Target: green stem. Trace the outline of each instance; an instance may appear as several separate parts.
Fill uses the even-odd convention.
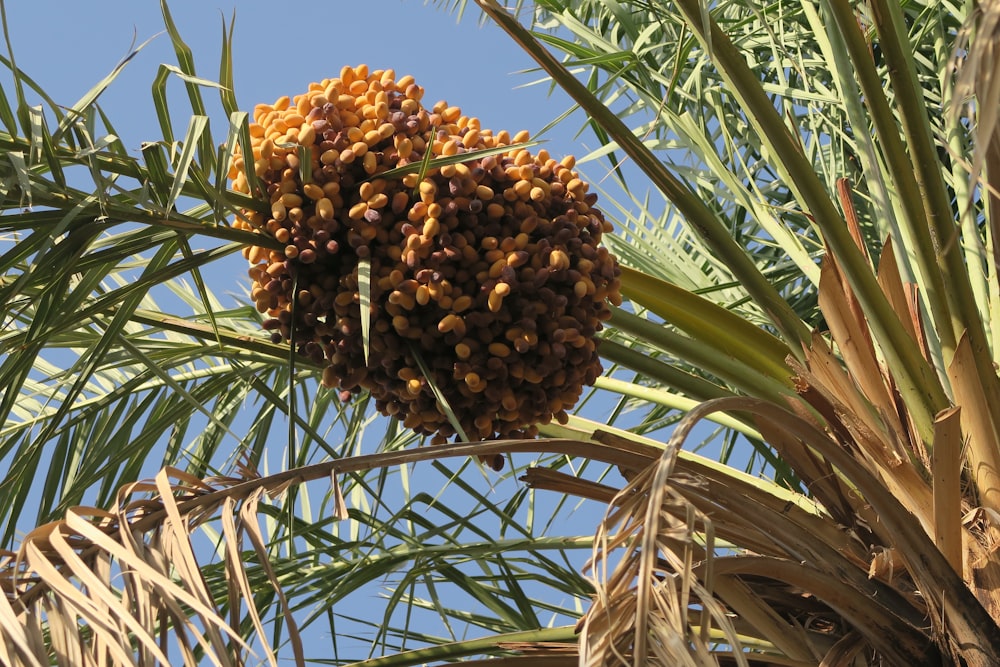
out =
[[[670,392],[632,382],[601,376],[596,379],[594,384],[596,388],[632,397],[687,413],[701,402]],[[728,428],[735,430],[750,438],[763,441],[764,437],[755,429],[726,413],[716,413],[708,417],[708,419]]]
[[[287,362],[289,346],[271,343],[254,336],[239,333],[235,331],[143,309],[135,309],[130,319],[141,324],[186,335],[211,343],[217,343],[231,348],[258,353],[279,362]],[[302,357],[297,360],[297,365],[310,366],[320,370],[320,365],[315,365],[307,357]]]
[[[666,363],[643,352],[627,346],[613,339],[605,339],[600,342],[599,350],[601,357],[635,371],[649,378],[657,381],[699,401],[733,395],[731,391],[709,381]]]
[[[632,335],[643,342],[675,355],[731,384],[736,388],[748,394],[781,401],[794,394],[790,379],[778,380],[743,362],[741,358],[729,354],[719,349],[711,342],[687,337],[668,328],[618,308],[614,308],[608,324]]]
[[[95,203],[81,210],[76,214],[84,217],[91,216],[95,218],[100,217],[111,223],[122,223],[133,222],[146,225],[165,228],[188,234],[195,234],[250,245],[257,245],[277,249],[285,247],[269,236],[192,218],[176,211],[171,211],[166,215],[135,206],[121,204],[112,199],[107,202],[105,206]],[[70,210],[88,195],[81,193],[60,193],[35,190],[32,195],[34,204],[64,211]]]
[[[623,294],[698,341],[709,341],[722,353],[738,359],[762,373],[780,381],[787,381],[792,374],[785,360],[791,353],[788,347],[779,339],[731,311],[671,283],[623,266],[621,280]]]
[[[499,647],[500,643],[530,643],[541,644],[553,642],[566,643],[576,643],[577,635],[574,626],[562,626],[558,627],[509,633],[445,644],[393,654],[349,664],[344,667],[401,667],[438,662],[471,655],[492,654],[512,651]]]

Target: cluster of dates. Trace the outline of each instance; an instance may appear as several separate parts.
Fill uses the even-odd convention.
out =
[[[491,132],[443,101],[425,109],[422,88],[409,77],[361,66],[343,68],[339,77],[311,84],[307,93],[256,107],[251,130],[253,157],[237,155],[229,173],[236,191],[270,197],[270,216],[247,210],[236,224],[277,240],[285,249],[247,246],[253,297],[275,342],[292,341],[298,352],[325,366],[323,384],[340,389],[345,400],[353,392],[370,391],[380,412],[400,418],[405,426],[442,442],[456,433],[431,385],[437,386],[470,440],[535,436],[538,424],[560,419],[601,372],[595,336],[610,313],[607,302],[620,303],[618,265],[600,240],[610,229],[569,157],[557,162],[543,150],[533,153],[522,147],[528,133]],[[369,291],[367,359],[361,311],[364,290]],[[383,175],[410,164],[414,171]],[[469,160],[438,160],[469,153]]]

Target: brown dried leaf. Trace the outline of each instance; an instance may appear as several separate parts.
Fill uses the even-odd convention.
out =
[[[550,490],[562,494],[567,494],[607,503],[612,501],[619,489],[547,468],[533,466],[528,468],[520,479],[526,483],[530,488]]]
[[[959,339],[954,356],[947,370],[956,404],[962,407],[961,416],[962,431],[970,440],[965,450],[969,469],[982,506],[995,510],[1000,510],[1000,452],[997,447],[999,427],[995,422],[985,398],[985,391],[980,382],[968,336],[964,335]]]
[[[851,380],[857,390],[838,394],[838,398],[850,405],[853,413],[874,432],[879,433],[885,452],[868,454],[886,458],[884,465],[893,466],[908,457],[904,444],[893,434],[904,433],[890,390],[886,385],[883,370],[878,361],[866,320],[851,289],[832,255],[827,255],[823,260],[819,292],[819,304],[830,327],[831,336],[841,354]],[[858,389],[866,400],[857,400]],[[877,415],[881,424],[873,418]]]
[[[693,572],[696,562],[711,564],[713,537],[711,521],[667,484],[674,467],[677,450],[693,423],[684,422],[679,426],[659,461],[643,470],[616,496],[595,540],[595,551],[590,565],[597,597],[582,622],[580,664],[589,666],[662,664],[698,667],[718,664],[712,653],[711,628],[721,629],[722,642],[738,649],[734,656],[741,667],[749,665],[739,649],[740,640],[724,608]],[[698,626],[689,623],[689,611],[700,608]],[[619,546],[626,551],[613,569],[609,567]]]

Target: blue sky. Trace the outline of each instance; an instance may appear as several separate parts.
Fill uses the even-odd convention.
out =
[[[366,63],[373,69],[394,68],[398,75],[412,74],[426,90],[426,100],[444,99],[481,119],[484,128],[537,131],[571,105],[561,92],[550,98],[548,85],[526,85],[540,78],[537,74],[520,74],[534,64],[506,35],[492,25],[479,26],[477,8],[469,7],[462,22],[443,9],[414,0],[384,0],[266,3],[255,0],[232,2],[183,0],[170,3],[170,9],[180,33],[192,49],[200,77],[217,79],[223,17],[228,22],[236,10],[234,58],[236,96],[242,108],[305,91],[309,82],[336,75],[344,64]],[[71,104],[103,77],[129,52],[130,46],[153,38],[101,99],[128,149],[137,152],[142,141],[159,139],[149,88],[159,63],[176,63],[161,17],[159,3],[148,0],[101,0],[94,2],[72,2],[65,0],[37,0],[7,4],[7,17],[15,56],[19,65],[59,102]],[[585,149],[573,136],[580,123],[560,127],[547,146],[552,155],[583,154],[594,148],[592,139]],[[174,80],[170,91],[179,94],[174,120],[185,125],[182,84]],[[225,135],[221,125],[214,132]]]

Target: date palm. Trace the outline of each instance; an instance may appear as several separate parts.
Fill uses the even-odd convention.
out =
[[[0,485],[5,544],[16,549],[4,563],[1,660],[15,664],[243,660],[249,650],[315,661],[298,630],[326,622],[338,665],[365,658],[338,650],[359,627],[372,629],[370,664],[410,664],[483,654],[550,664],[1000,665],[996,548],[1000,499],[1000,386],[996,375],[998,282],[994,232],[1000,199],[996,103],[997,4],[874,1],[862,8],[837,0],[770,5],[738,0],[713,4],[542,0],[513,15],[492,0],[479,4],[580,107],[602,143],[588,169],[604,162],[628,201],[603,198],[620,231],[614,240],[626,303],[615,311],[599,348],[608,368],[595,387],[621,400],[609,424],[574,415],[566,425],[543,425],[541,439],[407,448],[416,439],[387,422],[370,420],[364,400],[345,406],[317,385],[317,368],[259,334],[260,319],[252,308],[224,309],[204,280],[204,268],[257,239],[225,222],[254,201],[227,190],[226,171],[236,145],[248,148],[247,117],[234,101],[227,34],[218,84],[197,77],[191,55],[163,7],[179,64],[163,68],[153,87],[163,138],[130,157],[114,138],[113,117],[95,103],[114,74],[69,109],[52,102],[10,59],[14,85],[0,97],[3,255],[0,457],[11,464]],[[516,469],[529,483],[503,505],[475,487],[470,455],[525,453],[538,457]],[[573,495],[607,508],[594,536],[553,533]],[[172,75],[186,82],[192,115],[185,137],[174,137],[164,87]],[[383,619],[354,619],[342,604],[378,580],[386,599]],[[723,428],[718,461],[682,449],[706,416]],[[409,466],[419,461],[442,475],[444,503],[409,484]],[[229,118],[224,141],[212,136],[203,93],[217,93]],[[257,411],[246,433],[233,434],[243,404]],[[274,473],[273,443],[286,441],[283,469]],[[577,573],[583,551],[592,553],[587,580]],[[166,464],[152,482],[134,483]],[[39,524],[19,542],[15,531]],[[47,107],[29,107],[26,91]]]

